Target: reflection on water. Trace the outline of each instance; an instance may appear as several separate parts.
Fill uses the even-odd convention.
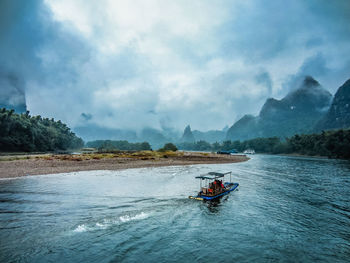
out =
[[[0,262],[22,261],[37,262],[59,261],[80,262],[132,262],[139,261],[152,262],[156,260],[175,262],[211,261],[220,262],[282,261],[313,262],[318,261],[335,262],[347,262],[350,257],[350,162],[321,159],[255,155],[249,162],[235,164],[203,165],[137,169],[122,171],[93,171],[68,174],[37,176],[0,181]],[[211,171],[233,171],[235,180],[241,187],[216,203],[191,200],[186,197],[198,192],[198,181],[193,177]]]

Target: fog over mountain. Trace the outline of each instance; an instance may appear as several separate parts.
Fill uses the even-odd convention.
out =
[[[297,134],[313,133],[315,126],[326,114],[331,104],[332,99],[332,95],[326,90],[314,79],[310,76],[306,76],[299,88],[295,90],[290,91],[283,99],[279,100],[272,98],[267,99],[258,116],[246,115],[234,124],[227,132],[227,139],[234,140],[244,140],[261,137],[276,137],[285,138]]]
[[[88,127],[99,129],[106,134],[113,130],[132,131],[127,135],[134,138],[142,134],[151,138],[160,130],[165,138],[180,136],[185,126],[190,124],[193,131],[217,130],[214,136],[220,137],[223,127],[230,126],[246,114],[257,115],[266,100],[271,97],[280,99],[301,85],[306,75],[312,76],[333,95],[350,75],[350,6],[348,0],[298,0],[294,1],[264,0],[233,1],[225,0],[177,1],[165,0],[135,1],[33,0],[1,0],[0,6],[0,104],[24,111],[26,107],[31,113],[62,120],[74,129],[88,131]]]
[[[318,132],[322,130],[339,129],[350,128],[350,79],[349,79],[339,88],[334,96],[331,106],[324,117],[318,122],[315,128],[315,131]]]

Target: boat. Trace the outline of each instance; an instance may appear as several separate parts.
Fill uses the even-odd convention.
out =
[[[239,152],[235,149],[231,149],[233,150],[224,151],[224,150],[217,151],[217,154],[224,154],[229,155],[236,154]]]
[[[247,154],[255,154],[255,150],[253,149],[247,149],[242,153]]]
[[[201,200],[215,200],[220,198],[224,196],[237,189],[239,185],[238,183],[232,183],[232,172],[221,173],[215,172],[210,172],[206,174],[194,178],[199,179],[200,183],[200,190],[196,196],[189,196],[190,199]],[[224,182],[226,174],[230,176],[230,182]]]

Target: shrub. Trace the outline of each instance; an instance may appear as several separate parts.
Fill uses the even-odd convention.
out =
[[[171,151],[176,151],[179,149],[172,143],[167,143],[163,146],[164,147],[158,150],[158,151],[162,152]]]

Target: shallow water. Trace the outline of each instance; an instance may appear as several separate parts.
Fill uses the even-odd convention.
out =
[[[137,261],[148,262],[162,261],[173,262],[305,262],[350,262],[350,162],[345,161],[307,158],[255,155],[247,162],[235,164],[202,165],[136,169],[121,171],[98,171],[30,177],[0,181],[0,262],[133,262]],[[199,184],[194,177],[208,171],[233,171],[234,181],[240,184],[239,190],[233,192],[216,204],[187,199],[188,195],[196,194]]]

